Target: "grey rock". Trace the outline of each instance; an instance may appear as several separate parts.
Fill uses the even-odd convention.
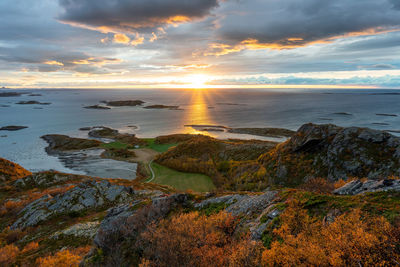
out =
[[[50,237],[53,239],[57,239],[62,235],[72,236],[79,237],[83,237],[91,239],[93,239],[97,232],[99,225],[100,225],[98,221],[94,222],[88,222],[84,223],[76,224],[64,230],[56,232]]]
[[[387,179],[383,180],[368,180],[364,182],[362,182],[359,180],[355,180],[350,182],[346,184],[342,187],[335,190],[334,191],[335,194],[342,195],[354,195],[361,194],[369,192],[390,191],[400,191],[400,180],[392,180]]]
[[[112,184],[107,181],[82,183],[62,194],[58,195],[53,198],[49,196],[45,196],[29,204],[19,213],[20,217],[11,227],[12,229],[21,228],[25,228],[29,226],[35,226],[40,222],[57,215],[70,212],[80,212],[89,209],[94,209],[103,207],[106,203],[119,203],[131,200],[134,194],[133,189],[126,187]]]

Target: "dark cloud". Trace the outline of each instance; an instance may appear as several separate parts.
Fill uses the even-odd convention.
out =
[[[60,5],[66,10],[59,18],[63,21],[86,27],[100,29],[107,31],[121,31],[125,32],[148,31],[166,24],[185,21],[189,21],[196,18],[201,18],[207,15],[214,8],[218,6],[218,0],[133,0],[59,0]]]
[[[343,36],[354,36],[366,34],[374,34],[400,28],[400,5],[400,0],[337,0],[333,1],[313,0],[244,0],[242,1],[230,1],[225,3],[219,12],[226,15],[220,22],[220,27],[217,35],[221,43],[232,45],[236,45],[246,40],[253,39],[259,42],[241,43],[250,47],[259,48],[263,46],[273,48],[292,48],[316,42],[328,42]]]

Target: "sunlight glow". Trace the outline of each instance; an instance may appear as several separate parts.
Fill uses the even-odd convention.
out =
[[[207,83],[209,80],[209,79],[206,75],[198,74],[197,75],[193,75],[189,76],[186,78],[184,78],[183,82],[186,84],[188,88],[199,89],[207,88]]]

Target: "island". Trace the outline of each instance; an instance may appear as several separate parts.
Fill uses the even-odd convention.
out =
[[[16,131],[28,128],[27,126],[16,126],[10,125],[12,126],[8,126],[0,127],[0,131]]]
[[[278,137],[276,138],[283,137],[290,137],[294,135],[295,133],[296,132],[288,129],[278,128],[232,128],[228,130],[229,133],[246,134],[258,136],[271,137]]]
[[[144,104],[145,102],[141,100],[119,100],[117,101],[101,101],[101,103],[103,103],[109,106],[117,107],[128,106],[140,106]]]
[[[13,92],[0,92],[0,97],[15,97],[23,95],[21,94],[23,93]]]
[[[179,110],[179,106],[161,105],[151,105],[143,107],[146,109],[164,109],[175,110]]]
[[[99,105],[94,105],[90,106],[85,106],[82,108],[89,109],[96,109],[103,110],[107,110],[111,109],[110,107]]]
[[[32,100],[30,101],[21,101],[16,103],[16,104],[21,105],[49,105],[52,103],[46,102],[32,101]]]

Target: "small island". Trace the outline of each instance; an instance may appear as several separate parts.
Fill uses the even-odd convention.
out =
[[[179,110],[179,106],[175,106],[163,105],[151,105],[143,107],[146,109],[164,109],[175,110]]]
[[[90,106],[85,106],[82,108],[89,109],[94,109],[103,110],[107,110],[111,109],[110,107],[99,105],[94,105]]]
[[[109,106],[115,107],[130,106],[140,106],[144,104],[145,102],[141,100],[120,100],[118,101],[101,101],[101,103],[103,103]]]
[[[17,102],[16,104],[21,105],[48,105],[52,104],[47,102],[31,101],[19,101],[21,102]]]
[[[290,137],[294,135],[295,133],[296,132],[288,129],[278,128],[232,128],[227,131],[230,133],[242,134],[246,134],[258,136],[271,137],[277,138],[284,137]]]
[[[17,126],[11,125],[13,126],[8,126],[0,127],[0,131],[16,131],[28,128],[27,126]]]
[[[14,92],[0,92],[0,97],[17,97],[22,95],[22,93]]]

